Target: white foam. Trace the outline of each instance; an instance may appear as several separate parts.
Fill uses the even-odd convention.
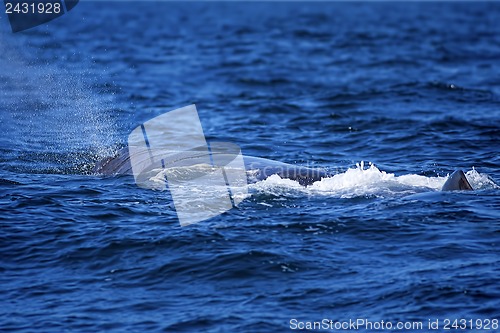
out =
[[[351,194],[354,196],[369,195],[381,195],[400,192],[406,192],[410,191],[419,192],[423,190],[439,190],[446,180],[446,177],[429,177],[413,174],[397,176],[394,174],[379,170],[373,163],[365,170],[363,161],[354,168],[350,168],[346,172],[337,174],[333,176],[314,183],[310,189],[336,194],[334,193],[340,193],[344,196]]]
[[[356,164],[355,168],[350,168],[344,172],[336,174],[331,177],[322,179],[307,187],[301,186],[298,182],[288,179],[282,179],[278,175],[274,175],[256,184],[250,185],[251,189],[277,195],[282,194],[295,196],[299,191],[304,195],[325,195],[334,197],[345,198],[364,196],[389,196],[406,195],[428,191],[439,191],[448,177],[428,177],[415,174],[411,174],[398,176],[394,174],[379,170],[375,165],[370,163],[369,167],[366,168],[363,162]]]
[[[475,190],[484,189],[500,189],[500,185],[499,187],[487,174],[483,174],[479,173],[473,166],[472,170],[466,172],[466,176],[470,184]]]
[[[414,174],[402,175],[398,176],[392,173],[388,173],[377,168],[374,164],[370,164],[367,169],[362,161],[353,168],[350,168],[344,172],[336,174],[331,177],[322,179],[307,187],[301,186],[298,182],[287,179],[282,179],[278,176],[274,175],[265,180],[251,186],[255,190],[273,194],[277,194],[296,195],[298,191],[308,195],[326,195],[335,197],[346,198],[365,196],[379,196],[384,197],[406,195],[422,192],[433,191],[438,191],[442,188],[449,175],[442,177],[438,176],[434,177],[430,177]],[[499,189],[500,187],[486,174],[482,174],[473,169],[466,172],[466,176],[472,186],[475,190],[492,189]]]
[[[424,192],[440,191],[449,175],[430,177],[415,174],[397,175],[382,171],[370,162],[367,168],[364,162],[360,162],[354,167],[318,181],[307,187],[301,185],[296,181],[282,178],[278,175],[272,175],[264,180],[248,185],[249,193],[263,193],[278,196],[291,197],[316,196],[325,196],[341,198],[350,198],[363,196],[384,197],[393,197],[409,195]],[[473,169],[465,173],[470,183],[475,190],[500,188],[488,175],[480,173]],[[164,189],[165,172],[178,172],[182,170],[155,170],[154,175],[148,180],[158,184],[158,190]],[[246,195],[240,199],[246,198],[250,195]]]

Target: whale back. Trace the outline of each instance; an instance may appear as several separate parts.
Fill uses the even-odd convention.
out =
[[[247,156],[243,156],[246,174],[247,172],[248,182],[252,183],[263,180],[273,175],[277,175],[283,178],[294,180],[305,187],[328,176],[325,170],[317,168],[311,168],[284,163],[262,158]],[[107,176],[122,175],[133,175],[133,171],[130,159],[129,149],[126,147],[119,150],[115,156],[106,158],[98,162],[94,168],[94,173]],[[134,152],[134,161],[145,162],[149,161],[150,157],[147,151]],[[188,166],[193,164],[190,160],[192,155],[188,155],[175,161],[175,166]],[[212,152],[212,155],[216,155],[219,160],[224,158],[223,153]]]
[[[105,158],[97,163],[94,168],[93,173],[107,176],[120,175],[132,175],[133,173],[131,164],[130,160],[129,151],[127,147],[126,147],[119,150],[113,157],[109,157]]]

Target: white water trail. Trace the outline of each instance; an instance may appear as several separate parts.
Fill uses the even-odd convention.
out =
[[[307,187],[301,186],[298,182],[288,179],[282,179],[279,175],[274,175],[249,187],[254,191],[275,195],[296,196],[306,195],[309,196],[325,196],[343,198],[350,198],[366,196],[369,197],[386,197],[401,196],[424,192],[440,191],[448,176],[442,176],[429,177],[415,174],[397,175],[383,171],[378,168],[372,163],[366,169],[363,161],[355,167],[316,182]],[[473,169],[466,173],[467,178],[475,190],[494,188],[500,188],[485,174],[481,174]]]

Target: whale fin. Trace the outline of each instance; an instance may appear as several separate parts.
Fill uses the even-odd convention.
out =
[[[444,184],[442,188],[442,191],[466,190],[473,190],[472,186],[471,186],[462,170],[457,170],[451,174],[448,178]]]

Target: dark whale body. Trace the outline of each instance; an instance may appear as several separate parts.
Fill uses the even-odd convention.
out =
[[[323,169],[317,168],[311,168],[284,163],[262,158],[247,156],[243,156],[246,171],[249,183],[263,180],[273,175],[278,175],[282,178],[296,181],[303,186],[307,186],[326,177],[333,176]],[[133,171],[129,154],[129,149],[126,147],[118,151],[115,157],[109,157],[97,163],[94,169],[94,173],[108,176],[125,174],[126,175],[133,175]],[[441,191],[468,190],[473,190],[473,189],[462,170],[456,170],[447,180],[443,186]],[[142,159],[148,159],[149,155],[143,154]],[[218,154],[213,152],[212,154]]]
[[[243,156],[246,171],[247,171],[248,182],[251,183],[265,179],[273,175],[278,175],[282,178],[294,180],[305,187],[313,183],[329,176],[325,170],[317,168],[310,168],[302,166],[298,166],[262,158],[247,156]],[[95,173],[109,176],[122,174],[133,175],[133,171],[129,154],[129,150],[125,147],[118,151],[116,157],[109,157],[97,163],[94,169]],[[212,152],[213,155],[218,153]],[[145,159],[150,157],[144,156]]]
[[[473,190],[472,186],[471,186],[462,170],[457,170],[450,175],[445,183],[442,188],[442,191],[466,190]]]

